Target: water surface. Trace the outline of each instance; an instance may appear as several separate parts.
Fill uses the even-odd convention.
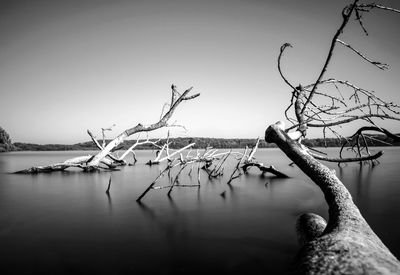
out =
[[[278,149],[264,149],[257,152],[257,159],[267,165],[271,164],[292,178],[277,179],[267,174],[263,177],[255,169],[233,182],[230,188],[226,183],[235,162],[230,162],[223,178],[208,180],[205,173],[201,173],[201,188],[174,188],[171,200],[166,195],[168,189],[152,190],[143,200],[143,204],[138,204],[134,201],[162,170],[165,164],[150,167],[143,164],[154,156],[154,151],[137,151],[139,162],[134,166],[126,166],[115,172],[84,173],[79,170],[32,175],[18,175],[10,173],[30,166],[57,162],[76,156],[85,155],[89,152],[17,152],[0,154],[0,256],[1,270],[11,274],[31,273],[84,274],[90,273],[181,274],[201,274],[215,272],[222,274],[281,274],[288,270],[298,250],[294,227],[297,215],[306,212],[315,212],[327,218],[327,208],[320,190],[296,167],[289,166],[290,161]],[[400,148],[387,148],[379,166],[351,164],[340,167],[329,163],[352,193],[354,200],[373,229],[396,256],[400,258],[400,188],[399,177]],[[182,173],[181,184],[196,184],[197,176],[195,170],[188,176],[189,169]],[[111,175],[112,183],[109,197],[104,193]],[[168,185],[166,176],[157,185]]]

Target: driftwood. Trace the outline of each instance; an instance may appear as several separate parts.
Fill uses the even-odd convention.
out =
[[[254,155],[258,147],[259,138],[249,154],[247,154],[248,149],[246,146],[244,153],[232,152],[232,150],[225,152],[218,152],[218,149],[208,148],[207,147],[202,155],[198,149],[195,154],[191,154],[192,150],[187,151],[186,156],[182,155],[183,150],[191,148],[195,144],[193,143],[170,153],[168,147],[169,143],[168,138],[166,142],[162,147],[160,151],[156,153],[156,158],[153,160],[148,162],[149,165],[155,164],[159,164],[163,161],[168,160],[167,165],[165,169],[161,171],[155,179],[143,192],[137,199],[139,203],[150,190],[159,190],[167,188],[169,189],[167,194],[170,198],[172,190],[176,187],[200,187],[200,171],[202,170],[206,172],[209,180],[222,176],[228,158],[233,156],[240,157],[227,183],[229,185],[235,179],[241,176],[244,169],[239,165],[244,164],[248,166],[256,166],[263,172],[270,172],[279,177],[288,177],[272,167],[265,167],[260,163],[254,162]],[[197,162],[197,184],[179,184],[179,178],[186,167],[191,164],[191,167],[188,174],[190,176],[194,166]],[[170,181],[170,185],[160,186],[154,186],[164,175],[168,175]],[[172,176],[172,168],[180,166],[180,167],[175,176]],[[165,152],[165,157],[162,157],[163,152]]]
[[[260,138],[258,138],[255,145],[253,147],[248,157],[245,161],[243,167],[242,165],[242,169],[246,174],[248,170],[248,169],[252,167],[255,167],[259,169],[262,173],[262,174],[269,173],[273,174],[274,175],[279,178],[287,178],[289,177],[285,174],[276,169],[275,167],[271,165],[268,167],[264,166],[264,164],[256,161],[254,156],[258,148],[260,140]]]
[[[274,166],[266,167],[263,163],[257,162],[255,158],[255,154],[258,148],[260,142],[260,138],[257,138],[255,145],[251,149],[249,154],[247,156],[248,147],[246,147],[244,152],[241,157],[238,161],[236,165],[227,182],[228,185],[231,185],[232,181],[240,177],[244,173],[246,174],[251,167],[255,167],[259,169],[262,173],[263,176],[266,173],[271,173],[279,178],[288,178],[287,175],[274,168]]]
[[[98,149],[102,150],[104,149],[105,141],[104,131],[103,129],[105,128],[102,128],[103,132],[103,139],[102,144],[104,145],[100,145],[100,144],[96,138],[92,133],[90,130],[87,130],[88,135],[90,136],[93,142],[98,148]],[[126,163],[123,159],[119,159],[115,157],[110,153],[106,155],[109,158],[117,164],[120,165],[125,165]]]
[[[271,165],[268,167],[264,166],[262,163],[250,162],[249,163],[245,163],[242,167],[243,170],[246,171],[250,168],[253,167],[257,167],[262,173],[262,174],[266,173],[270,173],[274,175],[279,178],[287,178],[289,177],[285,174],[276,169],[273,165]]]
[[[169,189],[168,194],[167,192],[168,197],[171,197],[171,193],[174,187],[200,187],[200,170],[201,164],[210,165],[213,161],[218,160],[220,156],[228,154],[224,153],[216,154],[217,150],[206,149],[204,154],[200,154],[199,149],[195,155],[191,155],[191,150],[187,153],[185,157],[182,154],[183,151],[190,148],[196,144],[192,143],[184,147],[173,152],[170,152],[168,147],[169,143],[168,137],[166,143],[162,147],[162,148],[157,154],[155,160],[151,160],[147,163],[148,165],[159,164],[164,161],[167,161],[167,165],[165,169],[162,170],[156,178],[144,191],[136,200],[139,203],[150,190],[159,190],[167,188]],[[179,184],[179,177],[184,169],[190,164],[194,165],[194,163],[198,163],[197,176],[197,180],[198,184]],[[167,173],[172,184],[164,186],[155,186],[155,184]],[[173,179],[171,174],[173,167],[181,166],[179,170]],[[164,150],[166,155],[167,156],[161,157]],[[190,169],[189,174],[190,175],[192,169]],[[222,167],[222,164],[219,166]],[[179,153],[179,157],[177,156]]]
[[[237,163],[227,183],[228,185],[232,184],[230,183],[237,178],[239,178],[242,174],[242,172],[240,168],[240,165],[244,160],[247,155],[248,147],[246,146],[245,150],[242,156]]]
[[[140,132],[139,135],[135,143],[130,147],[120,156],[118,160],[123,161],[126,156],[130,153],[134,154],[133,155],[134,163],[138,162],[137,161],[136,156],[134,150],[137,147],[141,145],[147,144],[151,144],[155,147],[157,148],[161,148],[158,144],[158,142],[161,140],[159,139],[155,141],[151,141],[147,135],[147,139],[143,141],[140,141]]]
[[[173,161],[169,161],[167,165],[144,191],[136,200],[139,203],[150,190],[159,190],[168,188],[169,189],[167,193],[168,197],[171,198],[171,193],[174,187],[200,187],[200,179],[198,174],[198,184],[179,184],[179,177],[184,169],[186,168],[187,164],[188,163],[183,163],[179,162],[173,165]],[[166,174],[168,174],[169,179],[172,183],[170,185],[162,186],[155,186],[155,184]],[[179,165],[181,166],[179,170],[173,179],[172,180],[171,172],[174,167],[178,166]]]
[[[331,162],[341,163],[348,162],[367,161],[374,160],[382,156],[384,152],[383,151],[379,151],[379,152],[373,155],[356,157],[352,158],[342,158],[344,157],[336,158],[329,158],[324,156],[318,155],[314,153],[309,152],[309,154],[313,156],[315,159]]]
[[[170,186],[169,185],[169,190],[167,194],[169,198],[170,196],[171,198],[171,193],[175,185],[176,186],[179,182],[178,180],[181,173],[186,167],[187,164],[183,164],[177,173],[174,180],[172,182]],[[185,185],[180,185],[183,186],[187,186]]]
[[[168,172],[172,167],[173,166],[169,163],[167,166],[156,178],[135,201],[140,202],[145,195],[150,191],[160,178],[162,178],[166,172]]]
[[[74,167],[84,169],[85,165],[93,156],[89,155],[85,156],[83,156],[70,159],[67,160],[61,163],[58,163],[41,166],[36,166],[26,169],[15,172],[16,173],[23,174],[38,173],[45,172],[62,171],[70,167]],[[111,165],[111,162],[105,162],[106,165]]]
[[[224,166],[223,166],[227,159],[231,154],[232,150],[226,153],[222,153],[225,155],[221,158],[217,157],[215,153],[217,152],[217,150],[213,150],[215,151],[211,154],[211,156],[215,156],[210,160],[206,161],[203,167],[202,168],[208,175],[208,179],[217,178],[223,176]],[[219,162],[212,167],[211,167],[214,160],[219,160]]]
[[[282,57],[286,49],[292,47],[288,42],[282,45],[278,58],[278,70],[283,80],[293,90],[289,105],[284,112],[285,117],[292,125],[285,129],[284,122],[279,122],[268,127],[265,133],[265,141],[275,143],[322,191],[329,208],[329,219],[327,223],[322,217],[314,214],[304,214],[298,218],[296,227],[302,247],[299,253],[296,272],[302,274],[400,274],[400,263],[372,230],[353,201],[350,193],[336,175],[334,171],[321,164],[317,159],[332,162],[360,162],[369,161],[373,164],[383,155],[382,151],[375,154],[371,154],[368,147],[367,139],[374,139],[363,134],[366,131],[373,131],[382,133],[394,140],[399,140],[400,137],[380,127],[374,119],[400,121],[400,106],[388,101],[380,99],[373,91],[361,88],[351,82],[334,78],[324,79],[335,50],[338,45],[344,46],[367,62],[382,70],[388,68],[387,64],[375,61],[356,49],[351,45],[339,39],[352,17],[358,22],[367,35],[362,19],[362,15],[374,9],[380,9],[400,13],[398,10],[374,4],[360,4],[358,0],[354,0],[342,10],[342,21],[332,38],[325,62],[313,84],[293,86],[282,71]],[[326,138],[326,131],[330,131],[342,144],[338,158],[329,158],[313,152],[300,143],[307,135],[307,128],[322,128],[323,137]],[[342,126],[356,121],[363,121],[369,124],[358,129],[352,137],[344,137],[336,130]],[[354,155],[345,159],[342,155],[343,148],[348,145]],[[325,90],[328,85],[337,89],[335,93],[330,93]],[[294,117],[288,116],[291,109],[294,113]]]
[[[155,159],[153,160],[149,160],[146,164],[152,166],[150,165],[155,165],[159,164],[164,161],[171,160],[172,160],[172,157],[179,154],[185,150],[190,148],[194,146],[195,144],[196,143],[192,143],[178,150],[171,153],[169,152],[169,148],[167,151],[168,145],[168,141],[167,143],[163,145],[163,146],[158,153]],[[162,158],[164,150],[166,153],[167,154],[163,157]]]
[[[120,144],[128,137],[136,133],[153,131],[160,128],[168,126],[167,123],[180,103],[184,101],[193,99],[199,96],[201,94],[195,94],[189,97],[188,95],[192,88],[189,89],[180,94],[176,91],[176,87],[172,84],[172,97],[171,102],[169,105],[169,110],[161,117],[159,121],[153,124],[146,126],[140,123],[136,125],[136,126],[126,130],[120,134],[105,146],[104,149],[94,156],[94,158],[88,163],[88,167],[92,168],[96,168],[99,164],[102,159],[106,157],[109,152],[114,148]]]
[[[278,124],[269,126],[265,134],[265,140],[270,143],[274,143],[306,174],[319,186],[323,193],[329,208],[329,219],[327,225],[321,216],[313,214],[305,214],[300,217],[297,224],[297,229],[302,247],[298,256],[297,272],[301,274],[400,274],[400,263],[372,230],[353,201],[350,193],[332,170],[320,163],[309,154],[307,149],[296,141],[291,139]]]
[[[124,131],[106,145],[105,138],[105,131],[110,131],[113,126],[106,128],[102,128],[103,141],[101,145],[89,130],[87,131],[93,142],[101,150],[96,155],[79,157],[65,161],[61,163],[50,164],[45,166],[36,166],[16,172],[17,173],[34,173],[58,171],[62,171],[68,168],[73,167],[79,168],[85,171],[91,171],[101,169],[114,169],[118,166],[127,164],[123,159],[132,151],[136,163],[136,158],[133,149],[140,145],[150,143],[158,147],[157,142],[151,141],[147,138],[147,140],[143,141],[138,140],[119,158],[110,153],[120,148],[119,147],[127,137],[137,133],[149,132],[164,127],[169,127],[168,122],[179,105],[184,101],[193,99],[199,96],[201,94],[188,95],[193,88],[190,88],[181,94],[177,91],[175,86],[172,84],[172,95],[170,104],[163,105],[165,106],[169,106],[169,108],[164,115],[164,107],[159,121],[150,125],[146,126],[140,123],[133,127]]]

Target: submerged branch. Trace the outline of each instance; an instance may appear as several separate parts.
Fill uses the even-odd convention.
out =
[[[277,170],[274,166],[270,165],[269,167],[264,166],[262,163],[254,163],[249,162],[251,163],[245,163],[242,167],[242,168],[245,172],[246,170],[252,167],[256,167],[263,173],[270,173],[274,175],[279,178],[289,178],[287,175]]]
[[[318,155],[311,152],[308,153],[316,159],[329,162],[343,163],[346,162],[358,162],[374,160],[382,156],[384,152],[383,151],[379,151],[379,152],[373,155],[363,156],[359,157],[347,158],[330,158],[323,156]]]

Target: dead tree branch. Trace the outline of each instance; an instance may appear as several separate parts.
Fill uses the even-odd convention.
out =
[[[247,145],[242,156],[238,162],[237,163],[227,183],[229,186],[233,180],[240,177],[242,174],[240,167],[240,165],[244,160],[247,154],[248,149]]]
[[[359,51],[355,49],[350,45],[349,44],[344,42],[339,39],[336,40],[336,41],[341,44],[350,49],[359,56],[363,59],[375,66],[382,70],[388,69],[388,64],[379,62],[378,61],[374,61],[365,56],[364,54]]]
[[[120,144],[128,137],[136,133],[143,132],[147,132],[155,130],[164,127],[168,126],[168,120],[169,120],[180,103],[184,101],[193,99],[199,96],[201,94],[196,94],[189,96],[188,95],[192,88],[190,88],[182,93],[179,97],[176,95],[180,94],[176,91],[176,87],[172,84],[172,98],[171,103],[169,109],[158,122],[155,123],[148,126],[145,126],[140,123],[134,127],[126,130],[120,134],[114,139],[100,152],[88,163],[88,167],[96,167],[99,163],[112,149]]]
[[[274,175],[279,178],[287,178],[289,177],[285,174],[277,170],[274,166],[270,165],[269,167],[264,166],[262,163],[251,163],[251,162],[243,165],[242,168],[245,171],[252,167],[257,167],[263,174],[266,173],[270,173]]]
[[[101,128],[102,132],[102,139],[103,137],[102,141],[103,143],[102,142],[102,147],[105,147],[106,146],[105,137],[105,131],[112,131],[112,128],[116,126],[116,124],[113,124],[112,126],[104,128]]]
[[[109,131],[114,126],[107,128],[102,128],[103,140],[103,146],[99,144],[99,143],[94,136],[89,130],[87,131],[92,140],[101,151],[93,156],[80,157],[60,163],[52,164],[44,166],[38,166],[19,171],[17,173],[30,173],[47,172],[64,170],[70,167],[77,167],[82,169],[85,171],[90,171],[102,168],[101,164],[106,165],[108,169],[115,169],[116,166],[126,164],[123,159],[130,151],[134,154],[133,149],[137,146],[147,143],[153,143],[152,141],[148,140],[141,142],[138,139],[135,144],[124,153],[120,159],[112,155],[111,152],[119,147],[126,138],[136,133],[149,132],[164,127],[169,127],[168,122],[179,105],[184,101],[193,99],[199,96],[201,94],[188,95],[193,88],[190,88],[181,94],[177,92],[176,87],[172,84],[172,100],[168,110],[161,118],[158,122],[147,126],[140,124],[140,123],[134,127],[126,130],[119,135],[105,146],[105,131]],[[84,160],[80,161],[82,157]]]
[[[171,193],[175,185],[176,186],[178,183],[178,179],[183,170],[185,169],[187,164],[183,164],[180,169],[177,173],[174,180],[173,181],[167,194],[169,198],[170,196],[171,198]]]
[[[160,172],[160,173],[155,179],[135,201],[140,202],[145,195],[150,191],[159,179],[163,177],[165,173],[169,171],[172,167],[172,164],[170,163],[168,163],[165,169]]]
[[[357,121],[363,121],[369,124],[373,127],[379,128],[376,121],[383,120],[391,120],[400,121],[400,107],[397,105],[377,97],[374,92],[361,88],[346,80],[332,79],[323,79],[333,55],[335,48],[338,43],[350,49],[359,56],[373,65],[381,69],[386,69],[388,65],[381,62],[372,60],[349,44],[339,39],[353,14],[355,14],[356,19],[364,28],[361,17],[363,12],[368,12],[374,8],[398,12],[398,10],[381,6],[374,4],[360,4],[355,0],[353,3],[345,7],[342,12],[343,19],[341,25],[333,36],[325,63],[315,83],[296,87],[292,93],[289,106],[285,111],[285,118],[293,124],[285,130],[292,139],[300,141],[306,136],[308,128],[321,128],[323,137],[326,138],[327,131],[333,133],[342,144],[351,146],[351,150],[356,153],[356,157],[352,157],[344,159],[340,156],[341,162],[354,161],[358,161],[361,163],[364,159],[375,160],[380,154],[371,155],[366,140],[371,138],[361,133],[354,137],[347,138],[342,136],[336,129],[350,123]],[[321,86],[325,87],[328,85],[333,85],[338,93],[337,95],[321,90]],[[289,44],[285,43],[282,47],[278,59],[278,70],[285,81],[287,81],[281,72],[280,61],[283,51]],[[288,112],[292,107],[295,114],[296,121],[289,117]],[[343,95],[342,88],[345,92],[350,91],[350,95],[346,99]],[[332,161],[336,160],[335,158],[331,159],[324,157],[323,160]],[[293,132],[288,132],[293,129],[297,129]],[[353,140],[353,145],[348,141]],[[365,146],[360,146],[362,142]]]
[[[400,274],[400,263],[375,234],[369,226],[354,203],[349,192],[343,184],[336,176],[334,171],[321,164],[318,160],[338,162],[357,162],[370,161],[374,163],[384,152],[372,154],[368,146],[367,139],[373,139],[373,137],[365,135],[365,131],[374,131],[382,133],[398,142],[400,137],[380,127],[376,121],[387,120],[400,121],[400,107],[394,103],[383,100],[376,96],[374,92],[359,87],[346,80],[331,79],[324,79],[328,67],[332,59],[335,48],[338,43],[346,47],[368,62],[382,70],[388,68],[387,64],[372,60],[349,44],[339,39],[353,14],[366,35],[367,33],[362,18],[363,13],[368,12],[375,8],[400,13],[399,10],[375,4],[359,4],[359,0],[353,0],[351,4],[345,7],[342,12],[342,22],[332,38],[325,62],[315,82],[308,85],[301,85],[295,88],[287,82],[281,71],[280,62],[283,51],[287,46],[286,42],[281,48],[278,60],[278,71],[286,83],[293,89],[289,106],[284,112],[285,118],[293,124],[285,130],[283,121],[269,126],[265,133],[266,142],[275,143],[322,191],[329,208],[329,218],[328,223],[320,216],[313,214],[304,214],[298,219],[297,228],[302,249],[299,254],[297,273],[304,274]],[[325,140],[327,131],[333,133],[343,144],[338,158],[331,158],[312,152],[300,143],[306,135],[307,128],[321,128]],[[335,129],[356,121],[363,121],[369,125],[363,125],[350,137],[344,137]],[[349,149],[354,152],[355,157],[344,158],[341,153],[345,145],[349,145]],[[328,88],[332,84],[336,90],[334,94],[321,89]],[[293,109],[297,121],[289,117],[288,111]]]
[[[308,153],[316,159],[329,162],[343,163],[348,162],[352,162],[369,161],[377,159],[383,155],[383,151],[379,151],[379,152],[373,155],[363,156],[361,156],[353,158],[341,158],[343,157],[337,158],[329,158],[324,156],[318,155],[310,152]]]
[[[96,146],[99,148],[97,149],[103,150],[104,148],[104,146],[100,145],[100,144],[90,130],[87,130],[87,132]],[[116,163],[120,165],[124,165],[126,164],[124,160],[122,159],[118,159],[115,157],[110,153],[106,155],[108,157]],[[105,142],[102,143],[105,144]]]
[[[328,53],[326,60],[320,73],[312,88],[312,89],[303,106],[301,113],[304,113],[305,109],[312,99],[314,95],[317,90],[318,85],[323,78],[333,55],[337,40],[342,33],[348,22],[359,0],[355,0],[351,5],[347,6],[343,9],[342,14],[343,20],[341,25],[333,37]]]
[[[248,157],[244,162],[244,164],[241,168],[245,174],[251,167],[255,167],[259,169],[262,173],[263,174],[267,173],[267,172],[272,174],[278,177],[279,178],[287,178],[289,177],[285,174],[277,170],[274,166],[270,165],[270,167],[267,167],[262,164],[264,163],[260,163],[254,160],[254,156],[258,148],[261,139],[259,138],[258,138],[255,144],[252,148],[250,153]]]

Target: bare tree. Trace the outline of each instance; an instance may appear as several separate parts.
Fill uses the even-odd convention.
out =
[[[322,217],[314,214],[303,214],[298,220],[297,229],[302,247],[299,255],[298,268],[299,273],[312,274],[400,274],[400,263],[369,226],[354,203],[349,192],[333,171],[321,164],[318,160],[343,162],[373,160],[381,156],[382,152],[375,154],[370,153],[366,140],[368,136],[364,135],[365,131],[377,131],[398,140],[399,137],[380,127],[374,119],[399,120],[399,106],[391,102],[386,101],[376,96],[374,92],[361,88],[350,82],[338,79],[324,79],[325,73],[332,58],[337,45],[345,46],[366,61],[382,70],[387,68],[387,64],[374,61],[339,38],[353,16],[358,21],[365,33],[367,33],[362,20],[362,15],[374,9],[381,9],[398,13],[398,10],[375,4],[361,4],[356,0],[342,10],[343,21],[333,37],[326,60],[314,84],[293,86],[282,73],[281,62],[284,51],[292,45],[286,43],[281,47],[278,59],[278,69],[283,79],[292,89],[292,95],[289,106],[285,109],[285,117],[293,125],[285,129],[284,123],[280,122],[268,127],[265,133],[265,140],[276,145],[306,174],[319,186],[323,193],[329,208],[329,219],[327,223]],[[339,138],[355,152],[355,156],[351,158],[343,158],[341,154],[337,159],[331,159],[315,153],[301,143],[306,136],[308,128],[322,128],[325,137],[326,131],[330,131]],[[357,130],[355,134],[349,138],[343,137],[335,127],[361,120],[369,124]],[[337,89],[337,94],[328,93],[322,89],[328,85],[334,85]],[[342,88],[346,88],[352,92],[346,96],[342,95]],[[294,111],[294,117],[289,116],[289,111]]]

